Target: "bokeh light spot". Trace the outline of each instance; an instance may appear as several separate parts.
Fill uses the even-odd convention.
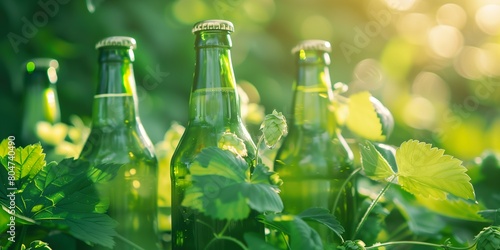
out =
[[[385,1],[388,7],[395,10],[402,11],[408,10],[414,6],[416,1],[414,0],[387,0]]]
[[[426,36],[429,31],[432,27],[432,23],[431,18],[424,14],[418,13],[410,13],[401,17],[399,21],[395,24],[399,33],[404,38],[409,42],[417,45],[421,45],[426,43]]]
[[[487,61],[487,56],[484,51],[476,47],[467,46],[463,48],[463,49],[454,61],[454,67],[458,74],[465,78],[474,80],[479,79],[482,75],[482,69],[483,65],[487,64],[486,59]]]
[[[263,23],[265,23],[271,20],[274,14],[275,10],[275,4],[273,0],[254,0],[252,1],[247,1],[245,2],[243,7],[249,18],[256,22]]]
[[[416,77],[412,85],[412,93],[416,95],[421,96],[436,104],[448,104],[451,96],[449,87],[441,77],[436,74],[432,72],[428,72],[424,71],[419,73]]]
[[[355,82],[362,86],[357,86],[364,90],[374,90],[379,88],[383,85],[384,74],[378,61],[371,59],[366,59],[359,62],[356,66],[354,70],[354,76],[357,81]]]
[[[476,22],[480,29],[487,34],[492,35],[500,34],[500,4],[487,4],[478,9],[475,16]]]
[[[467,15],[464,9],[460,6],[456,4],[450,3],[442,5],[437,11],[436,18],[438,23],[444,25],[449,25],[455,27],[459,29],[463,28],[465,24],[467,19]]]
[[[185,24],[191,25],[201,20],[209,18],[207,16],[208,8],[207,4],[203,1],[197,0],[181,0],[174,3],[173,8],[173,14],[176,18],[176,19]]]
[[[303,21],[301,28],[301,33],[303,38],[310,39],[318,39],[331,40],[333,33],[333,27],[330,21],[324,17],[319,15],[310,16]]]
[[[436,115],[435,109],[432,103],[427,99],[423,97],[419,96],[413,96],[407,103],[403,115],[403,119],[407,125],[416,129],[431,129],[435,123]]]
[[[460,50],[463,46],[463,37],[461,32],[456,28],[452,26],[446,25],[437,25],[430,30],[428,35],[428,39],[429,45],[432,51],[437,55],[441,57],[448,58],[454,57]]]

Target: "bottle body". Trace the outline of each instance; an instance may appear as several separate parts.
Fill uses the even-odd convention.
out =
[[[138,115],[137,99],[135,91],[135,82],[132,64],[134,57],[129,43],[136,40],[125,37],[113,37],[102,40],[98,45],[99,51],[99,82],[93,105],[93,117],[91,131],[79,157],[95,164],[93,176],[99,176],[96,185],[102,200],[109,200],[108,215],[119,223],[115,229],[119,235],[115,239],[115,249],[160,249],[160,242],[157,225],[157,161],[152,144],[145,131]],[[112,168],[105,163],[116,163],[122,165],[118,168]],[[97,246],[93,249],[102,249]]]
[[[21,144],[26,145],[35,143],[39,141],[36,130],[37,128],[37,123],[43,121],[54,124],[60,121],[60,109],[58,100],[56,84],[57,80],[58,61],[48,58],[36,58],[29,61],[25,65],[23,102],[23,113],[21,131]]]
[[[172,243],[173,249],[239,249],[239,245],[227,240],[214,240],[214,234],[224,233],[223,235],[235,238],[244,243],[243,234],[247,232],[255,232],[263,236],[264,228],[255,218],[256,213],[252,212],[248,218],[240,221],[230,222],[213,219],[195,210],[181,205],[184,198],[186,190],[191,184],[187,177],[190,173],[189,166],[202,149],[209,147],[217,147],[219,140],[224,133],[232,133],[242,140],[246,147],[247,151],[246,161],[250,163],[254,159],[256,148],[250,136],[241,119],[239,107],[239,103],[229,50],[231,43],[229,34],[232,23],[221,20],[208,20],[196,24],[192,31],[196,34],[196,59],[194,79],[191,92],[189,106],[189,119],[188,124],[171,160],[172,198]],[[217,183],[213,183],[212,187],[216,187]],[[207,194],[205,198],[211,198]]]
[[[348,181],[343,188],[344,183],[353,170],[353,154],[341,134],[337,124],[335,114],[331,106],[333,95],[328,72],[329,58],[328,51],[323,47],[317,47],[319,43],[325,45],[324,41],[306,42],[300,44],[296,52],[298,67],[293,99],[293,113],[290,119],[289,131],[277,153],[274,163],[274,170],[278,172],[283,182],[280,194],[284,204],[284,212],[293,214],[297,214],[310,207],[322,207],[332,212],[345,228],[347,224],[353,223],[355,211],[354,183]],[[337,241],[335,234],[325,227],[317,224],[311,224],[326,244]],[[340,196],[336,204],[337,196]]]

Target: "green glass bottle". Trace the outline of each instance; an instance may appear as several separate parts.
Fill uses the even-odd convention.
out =
[[[173,249],[205,249],[210,241],[214,238],[214,234],[222,231],[226,221],[212,219],[197,212],[181,205],[186,189],[191,184],[186,177],[189,173],[189,167],[194,158],[203,148],[217,146],[218,140],[225,131],[233,133],[243,140],[248,152],[247,161],[254,159],[256,147],[242,121],[240,114],[239,98],[236,91],[236,83],[233,71],[230,54],[231,42],[230,34],[234,29],[231,22],[223,20],[207,20],[195,24],[192,30],[196,37],[195,42],[196,57],[194,79],[190,96],[188,124],[171,161],[172,197],[172,235]],[[247,219],[233,223],[224,231],[224,235],[236,238],[243,242],[243,232],[256,232],[264,236],[264,228],[252,215]],[[207,249],[240,249],[235,243],[228,241],[216,241]]]
[[[35,143],[39,141],[36,131],[37,123],[41,121],[45,121],[53,124],[60,121],[60,109],[59,105],[56,85],[57,79],[57,72],[59,65],[57,60],[50,58],[35,58],[28,61],[24,66],[24,77],[23,81],[24,85],[23,101],[23,113],[21,129],[21,138],[20,145],[26,145]]]
[[[306,40],[299,44],[292,50],[297,64],[296,82],[294,83],[293,112],[289,120],[289,133],[283,142],[277,153],[274,164],[274,170],[278,172],[283,181],[280,195],[284,204],[284,212],[297,214],[310,207],[321,207],[332,211],[336,196],[340,193],[340,199],[334,214],[344,227],[353,222],[355,210],[354,187],[352,183],[348,184],[345,189],[341,191],[341,186],[353,170],[353,154],[340,132],[332,106],[333,94],[330,79],[329,70],[330,58],[329,54],[331,47],[329,42],[321,40]],[[335,235],[323,226],[311,224],[320,235],[325,243],[336,241]]]
[[[115,249],[123,250],[128,249],[157,249],[161,247],[157,226],[157,160],[154,153],[153,145],[148,137],[138,116],[138,105],[133,67],[134,55],[133,51],[136,47],[135,39],[128,37],[109,37],[97,42],[99,70],[99,80],[96,95],[94,96],[91,132],[79,157],[97,163],[118,163],[124,165],[117,170],[109,169],[99,169],[107,174],[111,174],[112,178],[109,182],[99,183],[99,191],[103,198],[109,198],[110,203],[108,214],[119,223],[116,229],[119,236],[115,238]]]

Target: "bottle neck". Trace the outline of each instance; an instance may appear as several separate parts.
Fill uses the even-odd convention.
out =
[[[301,129],[321,131],[327,131],[331,133],[335,132],[337,125],[334,112],[331,105],[333,98],[333,94],[330,81],[329,68],[330,59],[328,53],[320,51],[302,51],[297,54],[297,70],[296,81],[294,85],[293,112],[293,125]]]
[[[133,66],[134,55],[131,49],[116,47],[104,47],[99,49],[99,70],[98,77],[99,81],[96,93],[94,97],[93,114],[93,126],[104,126],[115,127],[126,126],[136,122],[137,106],[136,87]]]
[[[240,119],[239,98],[236,91],[236,83],[233,71],[230,52],[231,42],[229,33],[225,31],[202,31],[196,34],[195,48],[196,50],[196,57],[194,79],[190,99],[190,122],[214,125],[221,125],[233,122],[238,122]]]
[[[60,111],[57,93],[57,90],[55,81],[51,81],[49,74],[50,73],[54,75],[56,71],[49,72],[47,68],[42,68],[25,74],[24,84],[24,99],[25,119],[31,119],[33,124],[39,121],[46,121],[53,124],[60,121]],[[56,78],[56,75],[51,77]]]

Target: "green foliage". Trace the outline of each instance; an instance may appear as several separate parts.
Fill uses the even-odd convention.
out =
[[[224,132],[221,136],[218,142],[218,147],[224,150],[228,150],[235,154],[236,154],[242,157],[246,157],[247,155],[247,150],[243,140],[236,135],[236,134],[229,132]]]
[[[415,140],[410,140],[403,143],[396,151],[395,158],[397,166],[398,172],[396,173],[392,170],[389,164],[368,140],[361,149],[362,158],[361,162],[367,176],[375,180],[381,180],[396,177],[399,185],[409,192],[419,196],[428,197],[442,200],[447,199],[450,195],[468,200],[475,200],[474,190],[469,177],[466,173],[466,168],[462,166],[461,161],[448,155],[444,155],[444,150],[432,148],[430,144],[422,143]]]
[[[500,227],[496,226],[490,226],[492,227],[487,227],[482,230],[475,238],[476,242],[476,249],[481,250],[496,250],[500,249]]]
[[[186,191],[186,196],[181,205],[193,208],[209,216],[219,219],[240,220],[248,217],[251,209],[261,212],[280,212],[283,208],[282,202],[278,195],[278,187],[274,184],[276,175],[265,166],[261,164],[256,165],[252,173],[250,173],[250,166],[243,158],[229,151],[214,147],[210,147],[202,150],[190,166],[190,177],[193,183]]]
[[[483,218],[487,219],[492,221],[492,225],[495,226],[500,226],[500,208],[498,209],[483,210],[478,212]]]
[[[336,219],[327,209],[321,208],[310,208],[304,211],[303,211],[297,215],[296,216],[306,221],[314,221],[322,224],[327,227],[331,230],[340,238],[342,238],[342,236],[341,236],[345,231],[341,224]]]
[[[264,138],[266,144],[268,148],[273,148],[282,137],[287,135],[288,131],[287,122],[286,124],[286,119],[282,114],[282,113],[275,110],[270,114],[266,115],[264,121],[261,125],[260,129],[262,130]]]
[[[277,214],[259,215],[259,220],[265,224],[270,228],[280,231],[289,236],[290,240],[290,249],[323,249],[323,245],[320,237],[317,232],[308,225],[299,215]]]
[[[363,250],[367,249],[364,247],[366,246],[364,242],[360,240],[353,240],[355,241],[348,240],[350,241],[346,241],[343,245],[338,247],[337,249],[342,250]]]
[[[349,96],[348,103],[348,114],[346,120],[346,126],[353,132],[362,138],[374,141],[385,141],[392,131],[394,125],[394,121],[392,115],[389,110],[368,92],[364,91]]]
[[[11,192],[8,182],[2,182],[0,204],[4,209],[0,211],[4,219],[10,204],[9,195],[15,195],[15,214],[17,223],[27,225],[39,225],[49,230],[54,229],[62,230],[83,241],[110,247],[115,244],[112,238],[115,234],[114,227],[116,222],[104,213],[108,205],[99,200],[97,192],[89,176],[90,163],[81,160],[65,159],[59,163],[54,162],[46,163],[44,159],[45,155],[40,144],[30,145],[26,147],[15,149],[15,158],[11,159],[5,152],[5,139],[0,146],[2,154],[0,160],[3,166],[0,170],[0,177],[7,179],[10,163],[15,162],[15,186],[17,190]]]
[[[35,240],[30,243],[29,248],[27,248],[23,245],[22,244],[21,250],[52,250],[52,248],[50,248],[48,244],[39,240]]]

